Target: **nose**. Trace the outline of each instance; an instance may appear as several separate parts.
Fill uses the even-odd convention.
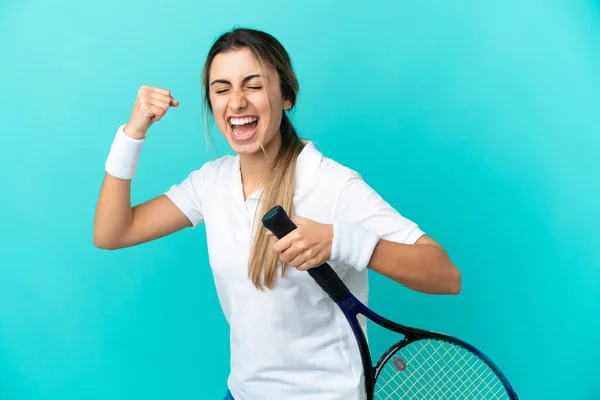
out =
[[[237,112],[244,109],[245,108],[247,104],[243,91],[239,90],[235,90],[237,91],[232,91],[232,94],[230,98],[229,105],[230,109],[233,111]]]

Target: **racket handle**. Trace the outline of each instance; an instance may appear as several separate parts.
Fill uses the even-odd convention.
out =
[[[329,296],[336,303],[351,293],[347,287],[331,267],[329,264],[325,263],[320,266],[312,268],[307,271],[316,282]],[[262,219],[263,225],[273,233],[277,238],[281,239],[297,228],[285,211],[281,206],[276,206],[266,213]]]
[[[312,268],[307,271],[309,274],[316,282],[329,296],[333,301],[337,303],[347,297],[351,293],[347,287],[335,272],[329,264],[325,263],[320,266]]]

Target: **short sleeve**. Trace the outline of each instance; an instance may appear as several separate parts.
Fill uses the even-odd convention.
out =
[[[186,216],[192,224],[192,228],[194,228],[203,221],[203,211],[200,190],[205,189],[206,185],[205,180],[206,169],[204,165],[203,167],[190,173],[181,183],[172,185],[165,194]]]
[[[357,224],[366,229],[376,233],[383,239],[399,243],[414,244],[424,233],[417,224],[402,215],[385,201],[381,196],[366,183],[358,173],[353,172],[352,176],[344,186],[339,198],[335,214],[335,220]]]

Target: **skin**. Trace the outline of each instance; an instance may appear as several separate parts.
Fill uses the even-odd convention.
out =
[[[254,57],[248,49],[240,49],[219,54],[214,58],[209,75],[211,107],[220,131],[240,158],[240,167],[245,197],[259,188],[270,167],[270,162],[281,148],[281,136],[278,129],[284,110],[290,110],[292,103],[282,97],[278,73],[270,67],[261,73]],[[161,195],[134,207],[130,203],[130,180],[121,180],[106,174],[98,200],[94,230],[94,243],[100,248],[115,249],[132,246],[159,238],[189,226],[190,222],[180,210],[165,196]],[[380,239],[369,262],[369,268],[407,287],[420,292],[442,294],[458,294],[461,289],[461,275],[441,245],[425,234],[413,246]],[[281,260],[300,270],[306,270],[322,264],[331,257],[333,238],[333,225],[320,223],[298,216],[293,219],[298,228],[280,240],[274,240],[273,248]],[[141,86],[128,123],[124,129],[125,134],[134,139],[143,139],[151,125],[160,120],[171,107],[178,107],[179,103],[167,89]],[[231,135],[228,118],[232,117],[259,116],[259,133],[250,140],[244,142],[236,141]],[[261,145],[265,148],[267,158],[262,150]]]
[[[233,149],[240,157],[240,165],[245,195],[254,191],[268,171],[269,162],[261,150],[260,143],[264,146],[269,158],[275,157],[281,146],[280,132],[274,128],[280,125],[283,110],[288,110],[292,105],[282,97],[278,74],[270,67],[267,72],[268,76],[261,78],[254,56],[249,50],[243,49],[219,54],[213,61],[209,81],[211,85],[210,98],[217,125]],[[456,294],[461,289],[461,275],[440,244],[428,236],[423,236],[413,245],[401,244],[381,239],[376,247],[368,267],[403,285],[422,292]],[[306,270],[320,265],[331,257],[333,238],[333,225],[320,223],[301,217],[293,217],[298,229],[274,243],[273,250],[277,252],[281,260],[300,270]],[[272,122],[264,134],[258,135],[248,142],[237,142],[231,136],[227,118],[234,116],[249,116],[259,116],[259,133],[265,130],[267,121]]]
[[[210,101],[217,126],[232,148],[240,156],[240,165],[245,197],[256,190],[269,170],[269,160],[273,160],[281,146],[281,136],[278,128],[281,123],[283,111],[291,109],[291,102],[283,98],[280,88],[279,76],[273,67],[269,67],[261,74],[254,56],[249,49],[241,49],[218,54],[213,60],[209,76],[210,92]],[[252,140],[241,142],[235,140],[231,134],[229,123],[229,117],[258,116],[258,133]],[[267,154],[266,158],[261,148],[261,142]]]

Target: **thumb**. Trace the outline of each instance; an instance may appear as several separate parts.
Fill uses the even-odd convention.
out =
[[[177,100],[172,97],[171,98],[170,106],[175,107],[179,106],[179,104],[180,104],[178,100]]]

